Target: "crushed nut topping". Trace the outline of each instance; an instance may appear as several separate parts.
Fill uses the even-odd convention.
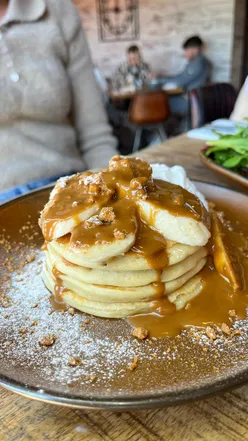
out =
[[[31,263],[32,262],[35,260],[35,255],[28,255],[26,259],[27,263]]]
[[[93,216],[84,222],[84,226],[87,228],[91,228],[97,225],[99,226],[104,225],[102,221],[100,220],[99,216],[95,215],[97,216]]]
[[[138,363],[139,359],[139,358],[138,356],[134,356],[134,358],[132,362],[129,366],[129,370],[132,371],[137,368]]]
[[[242,335],[242,331],[240,330],[233,330],[231,334],[231,337],[237,336],[238,335]]]
[[[27,328],[21,328],[20,330],[20,334],[24,335],[25,334],[29,331],[28,330]]]
[[[39,340],[40,347],[41,346],[42,346],[46,347],[51,346],[55,343],[56,339],[56,336],[54,335],[48,335],[43,337]]]
[[[103,177],[103,173],[101,172],[99,173],[94,173],[84,177],[82,180],[82,184],[86,187],[86,192],[91,195],[97,196],[102,195],[107,195],[112,193],[112,190],[109,189],[106,184]]]
[[[227,335],[231,335],[230,329],[228,325],[226,323],[222,323],[221,328],[222,332]]]
[[[95,199],[91,194],[88,198],[88,202],[89,204],[93,204],[95,201]]]
[[[133,336],[141,340],[143,340],[147,338],[149,333],[148,330],[142,327],[137,327],[139,328],[135,328],[132,333]]]
[[[110,223],[114,221],[116,217],[114,211],[113,207],[103,207],[100,212],[99,214],[99,218],[101,221]]]
[[[76,367],[81,365],[82,363],[80,358],[78,357],[70,357],[68,361],[68,365],[71,367]]]
[[[212,328],[213,327],[208,326],[206,328],[206,334],[210,341],[211,344],[217,337],[216,331]]]
[[[126,231],[121,231],[117,229],[115,229],[113,234],[114,234],[115,239],[117,240],[121,240],[125,239],[126,235],[127,235]]]
[[[85,379],[85,381],[95,381],[97,379],[96,375],[89,375],[91,376],[86,376]]]

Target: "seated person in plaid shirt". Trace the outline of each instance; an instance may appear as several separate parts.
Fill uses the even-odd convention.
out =
[[[132,44],[127,50],[127,61],[121,64],[117,69],[112,79],[112,87],[117,90],[127,86],[141,87],[152,78],[152,75],[149,67],[147,63],[143,62],[142,57],[140,51],[138,47]]]

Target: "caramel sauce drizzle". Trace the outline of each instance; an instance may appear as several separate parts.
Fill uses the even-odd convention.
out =
[[[163,336],[175,336],[183,329],[191,326],[204,327],[213,324],[227,323],[231,326],[229,319],[229,311],[234,310],[240,320],[246,318],[246,309],[248,305],[248,232],[247,211],[241,208],[239,212],[235,212],[229,209],[227,204],[218,201],[216,209],[224,213],[226,219],[224,223],[224,233],[227,238],[228,235],[228,247],[232,249],[236,254],[234,263],[236,268],[237,262],[243,269],[242,273],[243,279],[243,290],[239,289],[235,293],[224,272],[224,277],[216,271],[211,255],[206,266],[202,269],[200,273],[203,284],[203,289],[200,294],[189,303],[187,307],[177,312],[175,306],[170,303],[166,298],[162,297],[153,302],[151,313],[138,315],[128,318],[128,322],[135,327],[143,327],[149,330],[150,336],[160,337]],[[213,248],[209,245],[209,249]]]
[[[62,273],[57,269],[55,265],[54,264],[52,271],[53,275],[55,279],[54,292],[54,296],[57,303],[64,303],[63,300],[63,295],[66,291],[66,289],[63,285],[63,282],[61,278]]]
[[[154,209],[164,207],[176,216],[182,215],[204,221],[205,225],[209,224],[209,214],[197,197],[180,187],[160,180],[152,179],[152,169],[148,164],[139,159],[114,157],[110,162],[109,167],[100,173],[90,173],[78,174],[70,178],[64,183],[62,188],[58,186],[59,191],[55,192],[51,200],[43,211],[40,222],[44,235],[47,240],[51,239],[54,228],[58,221],[72,217],[75,223],[79,223],[78,216],[82,210],[97,204],[99,208],[94,216],[89,220],[78,224],[72,231],[70,242],[71,247],[87,247],[100,243],[110,243],[116,239],[114,232],[118,231],[125,234],[136,234],[136,239],[131,252],[140,254],[146,258],[152,269],[159,270],[168,265],[167,246],[166,240],[161,234],[141,220],[137,211],[136,201],[140,199],[147,199],[154,205]],[[99,215],[101,208],[106,206],[114,209],[116,219],[112,222],[99,222]],[[158,283],[160,280],[158,271]]]
[[[72,248],[77,247],[89,247],[96,244],[107,243],[111,243],[115,238],[115,233],[118,238],[118,232],[123,233],[124,238],[129,234],[136,235],[137,228],[136,207],[128,199],[124,205],[122,200],[115,200],[108,203],[108,207],[113,209],[114,216],[114,220],[110,222],[106,221],[101,221],[98,216],[93,217],[91,222],[87,221],[81,223],[73,229],[70,241]]]

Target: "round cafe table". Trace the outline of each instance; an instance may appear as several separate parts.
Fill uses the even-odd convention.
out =
[[[111,89],[107,92],[110,98],[114,103],[114,101],[131,100],[135,95],[135,94],[147,91],[148,92],[154,90],[154,89],[145,88],[143,89],[138,89],[138,90],[122,92],[121,90],[115,90]],[[170,96],[180,95],[185,93],[183,89],[180,87],[170,89],[164,91]]]

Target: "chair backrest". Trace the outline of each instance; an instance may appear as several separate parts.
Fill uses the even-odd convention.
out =
[[[138,125],[146,125],[159,123],[169,118],[170,112],[168,100],[168,96],[165,91],[159,90],[155,90],[153,91],[146,91],[138,92],[133,98],[130,104],[129,109],[129,120],[134,123]]]
[[[237,97],[237,93],[232,85],[228,83],[217,83],[215,84],[209,85],[196,89],[190,90],[188,94],[189,103],[190,123],[191,128],[197,128],[216,119],[223,118],[228,118],[232,112]]]

